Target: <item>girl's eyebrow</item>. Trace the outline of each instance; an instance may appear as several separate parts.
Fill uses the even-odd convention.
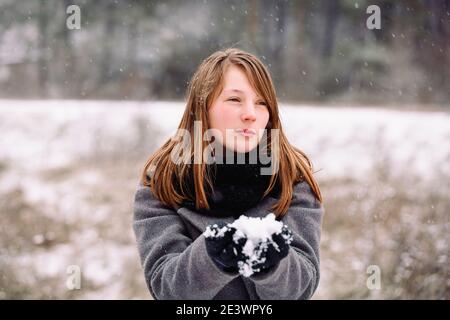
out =
[[[241,90],[237,89],[230,89],[228,90],[223,90],[226,92],[230,92],[245,93]]]

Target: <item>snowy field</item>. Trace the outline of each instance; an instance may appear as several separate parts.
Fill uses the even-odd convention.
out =
[[[176,102],[45,101],[26,101],[0,100],[0,298],[95,298],[104,299],[127,298],[150,298],[144,282],[131,227],[133,198],[140,171],[151,152],[175,132],[183,111],[183,104]],[[401,111],[371,108],[334,108],[323,106],[281,105],[281,116],[285,132],[291,142],[311,157],[324,198],[326,212],[323,229],[321,258],[322,278],[315,298],[450,298],[450,280],[448,274],[449,219],[450,205],[450,112]],[[66,285],[68,277],[67,268],[72,265],[80,267],[82,277],[81,290],[69,290]],[[381,289],[371,291],[366,284],[368,266],[379,266],[381,273]]]

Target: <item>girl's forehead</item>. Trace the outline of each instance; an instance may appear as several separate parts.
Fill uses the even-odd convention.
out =
[[[226,69],[220,85],[221,89],[218,93],[225,94],[248,94],[256,97],[263,96],[263,93],[257,88],[258,84],[256,81],[257,77],[247,74],[247,72],[240,67],[235,65],[229,65]]]
[[[224,73],[223,76],[224,83],[228,84],[237,83],[245,84],[249,84],[250,82],[249,76],[245,70],[240,67],[232,65],[226,68]]]

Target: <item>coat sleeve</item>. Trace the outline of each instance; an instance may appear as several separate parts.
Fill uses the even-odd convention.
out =
[[[150,187],[139,184],[135,193],[133,229],[136,237],[139,253],[147,285],[154,299],[211,299],[229,282],[239,274],[237,273],[228,273],[221,270],[217,267],[206,252],[204,236],[200,235],[193,241],[188,235],[184,224],[180,217],[174,209],[165,205],[153,196]]]
[[[294,186],[293,198],[287,213],[282,220],[291,230],[294,238],[287,256],[272,270],[265,274],[259,275],[257,274],[251,277],[255,284],[256,291],[260,299],[284,299],[288,300],[307,299],[311,298],[318,286],[320,275],[320,261],[319,250],[321,231],[322,219],[324,212],[323,206],[315,197],[308,183],[306,182],[301,182]]]

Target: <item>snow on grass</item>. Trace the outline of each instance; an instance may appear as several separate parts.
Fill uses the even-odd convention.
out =
[[[435,178],[440,173],[435,170],[436,166],[442,166],[441,170],[450,175],[450,149],[444,147],[450,139],[450,114],[443,112],[425,112],[401,111],[371,108],[323,108],[303,106],[299,109],[294,106],[282,106],[280,111],[283,123],[290,141],[311,156],[315,169],[323,169],[319,176],[328,177],[333,176],[342,178],[350,175],[359,180],[369,175],[377,161],[383,160],[378,157],[387,153],[390,158],[386,159],[395,171],[407,168],[412,170],[426,180]]]
[[[136,125],[136,119],[142,120],[143,125],[158,127],[161,122],[154,119],[159,116],[150,110],[143,108],[140,103],[124,103],[108,101],[96,102],[64,101],[10,101],[0,100],[0,123],[2,130],[0,141],[3,151],[0,158],[9,161],[21,161],[17,165],[24,169],[37,169],[61,167],[75,163],[84,156],[91,155],[99,151],[109,151],[122,148],[124,152],[128,146],[139,138],[139,129]]]
[[[66,286],[66,282],[70,275],[67,271],[69,266],[78,266],[84,281],[95,287],[104,287],[108,289],[107,291],[103,290],[103,298],[116,299],[120,299],[124,284],[119,280],[127,271],[124,263],[129,259],[135,259],[136,255],[135,250],[129,246],[121,246],[112,242],[100,243],[94,245],[90,242],[85,242],[82,238],[78,238],[79,244],[84,250],[80,250],[71,244],[61,244],[57,245],[50,250],[40,249],[36,250],[31,254],[28,253],[8,258],[10,262],[14,264],[20,278],[30,284],[39,279],[51,278],[60,279],[57,281],[58,287],[54,290],[60,292],[69,291]],[[82,281],[81,295],[90,295],[83,287],[84,283]],[[118,283],[120,287],[113,286]]]

